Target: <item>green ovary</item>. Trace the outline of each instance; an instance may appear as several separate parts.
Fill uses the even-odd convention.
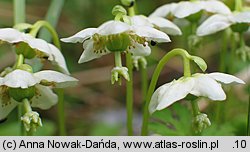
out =
[[[15,100],[19,102],[22,102],[23,99],[27,99],[29,100],[34,97],[36,90],[35,92],[35,87],[33,86],[25,89],[19,88],[9,88],[8,93],[9,91],[9,96],[13,98]]]
[[[16,47],[16,52],[19,56],[19,54],[23,54],[24,57],[28,59],[30,59],[34,58],[36,54],[35,50],[30,47],[27,43],[21,42],[17,44]]]
[[[231,28],[234,32],[237,32],[242,33],[247,31],[249,27],[249,24],[245,23],[239,23],[232,25]]]
[[[126,34],[114,34],[116,35],[112,35],[108,36],[106,43],[106,46],[109,51],[114,52],[121,52],[126,50],[130,43],[130,39],[128,35]]]

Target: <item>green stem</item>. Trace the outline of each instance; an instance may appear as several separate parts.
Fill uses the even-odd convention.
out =
[[[240,47],[244,47],[245,46],[244,33],[239,33],[240,43]]]
[[[25,22],[25,0],[14,0],[14,24],[23,23]]]
[[[24,23],[25,21],[25,0],[14,0],[14,23],[15,25],[20,23]],[[24,133],[24,127],[20,120],[20,117],[21,119],[23,113],[23,109],[22,105],[18,105],[18,120],[20,127],[20,135],[22,135],[23,137]]]
[[[225,30],[223,34],[222,43],[222,45],[220,55],[220,68],[219,66],[220,72],[221,72],[225,73],[227,69],[226,58],[227,52],[228,36],[228,30]],[[224,118],[225,106],[225,104],[221,102],[222,103],[217,103],[215,106],[215,111],[216,115],[215,116],[215,120],[216,124],[218,124],[219,125],[222,121],[223,123]]]
[[[58,49],[61,49],[60,42],[59,37],[58,39],[58,35],[57,33],[51,24],[46,21],[38,21],[33,25],[33,29],[30,32],[29,34],[35,37],[36,37],[39,31],[42,27],[44,27],[49,31],[52,36],[54,45],[58,47]]]
[[[128,73],[130,78],[130,81],[127,81],[126,90],[126,102],[127,118],[127,131],[129,136],[133,136],[133,68],[132,57],[131,53],[127,53],[126,56],[126,65],[128,69]],[[130,7],[128,11],[130,17],[135,15],[135,12],[134,7]]]
[[[114,53],[115,57],[115,66],[118,67],[122,67],[121,54],[121,52],[116,52]]]
[[[161,59],[154,72],[150,83],[146,98],[146,101],[144,107],[143,122],[142,126],[141,135],[145,136],[146,135],[148,134],[148,125],[149,113],[148,108],[151,97],[155,89],[160,73],[165,65],[169,60],[170,59],[175,56],[180,56],[183,58],[184,70],[184,76],[188,76],[191,75],[190,70],[190,65],[188,57],[191,56],[185,50],[177,48],[178,49],[174,49],[168,53]]]
[[[143,103],[145,103],[147,92],[148,85],[148,81],[147,68],[145,68],[141,66],[140,68],[141,74],[141,80],[142,84],[141,82],[142,94],[142,99]]]
[[[242,10],[243,5],[242,4],[242,0],[235,0],[235,11],[241,12]]]
[[[197,24],[196,22],[191,22],[191,35],[196,35],[195,32],[196,34]],[[193,42],[189,44],[188,48],[190,52],[192,55],[196,55],[196,51],[194,46],[193,45],[192,46]]]
[[[17,56],[17,60],[13,68],[16,69],[16,68],[24,63],[24,56],[21,54],[20,54]]]
[[[61,136],[65,136],[66,134],[65,119],[65,112],[64,108],[65,110],[64,97],[64,90],[62,89],[58,89],[60,88],[56,89],[56,90],[58,97],[58,119],[59,131],[59,135]]]
[[[52,0],[46,15],[46,19],[45,20],[50,23],[53,27],[56,27],[57,24],[61,13],[62,7],[63,9],[64,1],[66,0]],[[42,29],[40,33],[39,37],[49,42],[51,41],[51,37],[49,32],[45,29]]]
[[[222,45],[220,56],[220,72],[226,72],[226,60],[225,60],[227,52],[227,48],[228,36],[228,32],[226,29],[223,34]]]
[[[126,101],[127,117],[127,131],[129,136],[132,136],[133,134],[133,69],[132,58],[130,53],[127,53],[126,56],[126,65],[128,69],[128,73],[130,78],[130,81],[127,81],[126,90]]]
[[[32,110],[29,100],[25,98],[26,99],[22,99],[24,100],[22,101],[24,105],[24,107],[25,113],[29,112],[33,111]]]
[[[236,33],[233,32],[231,38],[231,44],[230,57],[230,61],[235,61],[235,51],[237,48],[236,37]],[[234,73],[234,65],[235,67],[234,62],[230,62],[230,64],[229,73],[232,74]]]
[[[194,117],[200,114],[199,107],[197,101],[198,100],[192,100],[191,102],[193,113],[193,115]]]

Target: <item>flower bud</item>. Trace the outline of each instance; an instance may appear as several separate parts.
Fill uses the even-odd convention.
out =
[[[130,81],[130,78],[128,73],[128,69],[125,67],[116,67],[112,69],[111,74],[111,83],[114,84],[115,82],[119,82],[121,86],[121,77],[119,76],[123,76],[125,80],[126,79],[128,81]]]
[[[33,111],[32,111],[25,113],[25,115],[21,117],[21,119],[23,122],[24,126],[27,132],[28,131],[36,131],[38,127],[41,127],[42,125],[42,123],[41,118],[40,118],[38,113]]]
[[[11,97],[18,102],[22,102],[24,98],[25,99],[26,99],[30,100],[35,94],[35,87],[33,86],[25,89],[19,88],[9,88],[8,91],[10,97]]]
[[[30,47],[27,43],[21,42],[16,44],[16,49],[15,49],[17,54],[20,55],[18,54],[23,54],[24,57],[28,59],[30,59],[34,58],[36,54],[35,50]]]
[[[117,52],[121,51],[119,52],[125,51],[130,43],[130,39],[128,35],[124,33],[119,34],[111,35],[108,36],[106,46],[109,51],[113,52]]]
[[[211,123],[209,119],[206,114],[202,113],[201,113],[197,115],[196,115],[193,120],[193,125],[196,133],[200,133],[201,132],[205,129],[211,125]]]
[[[122,5],[129,7],[130,7],[134,6],[135,2],[135,0],[121,0]]]

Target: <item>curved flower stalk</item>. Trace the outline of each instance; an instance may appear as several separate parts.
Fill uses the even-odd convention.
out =
[[[57,95],[52,92],[51,87],[56,88],[64,88],[76,85],[78,80],[74,78],[64,74],[55,71],[47,70],[42,71],[35,73],[30,73],[33,71],[27,70],[17,69],[9,73],[4,77],[0,77],[0,89],[1,93],[0,104],[1,102],[0,111],[0,118],[1,120],[7,117],[10,112],[19,104],[23,103],[25,107],[26,111],[25,115],[21,118],[24,124],[27,132],[33,129],[33,132],[37,127],[42,125],[41,120],[38,113],[32,111],[31,107],[37,107],[44,110],[50,108],[57,103]],[[24,68],[24,65],[30,67],[24,64],[20,68]]]
[[[205,62],[202,58],[196,56],[192,56],[188,54],[186,50],[180,49],[174,49],[168,53],[162,58],[157,66],[152,78],[148,91],[146,99],[146,103],[144,109],[143,122],[142,131],[142,135],[147,135],[147,128],[149,113],[153,113],[157,110],[161,110],[169,106],[175,102],[184,98],[189,94],[197,96],[207,97],[212,100],[225,100],[226,96],[223,90],[222,90],[220,82],[227,84],[234,83],[232,82],[243,84],[245,83],[243,81],[233,76],[227,74],[219,73],[203,74],[199,73],[191,75],[190,65],[190,61],[195,62],[203,72],[208,68]],[[182,78],[173,81],[164,85],[159,88],[154,92],[157,81],[161,71],[165,65],[170,59],[177,55],[183,57],[184,75]],[[198,105],[196,100],[191,101],[192,106],[194,119],[193,118],[193,123],[195,132],[200,132],[211,124],[206,114],[200,113]]]
[[[58,48],[51,44],[43,40],[38,38],[34,38],[32,35],[23,33],[18,31],[18,30],[11,28],[1,28],[0,31],[0,41],[2,42],[6,42],[14,45],[16,50],[17,55],[18,54],[23,54],[25,58],[30,59],[35,58],[33,57],[43,58],[47,58],[59,67],[61,71],[67,74],[69,74],[68,68],[67,68],[65,60],[62,54]]]
[[[215,72],[216,73],[211,73],[207,74],[199,73],[194,74],[190,77],[182,77],[177,80],[173,80],[172,82],[164,84],[156,90],[152,96],[149,107],[150,114],[156,111],[157,110],[161,110],[171,105],[175,102],[185,98],[188,94],[191,94],[198,97],[206,97],[210,99],[211,100],[217,101],[221,101],[226,99],[226,95],[224,92],[220,83],[229,84],[235,83],[236,84],[245,84],[242,80],[234,76],[227,74]]]
[[[126,51],[131,53],[135,55],[144,56],[149,55],[151,51],[149,47],[150,42],[169,42],[170,40],[167,34],[166,34],[151,27],[145,26],[130,26],[129,24],[118,21],[109,21],[96,28],[89,28],[85,29],[70,37],[61,39],[64,42],[78,43],[77,42],[83,43],[83,47],[84,51],[79,59],[78,63],[83,63],[95,59],[112,52],[115,54],[116,67],[112,71],[112,85],[116,81],[118,81],[118,75],[122,75],[126,80],[129,80],[126,67],[122,67],[120,56],[120,52]]]
[[[178,18],[185,18],[189,16],[197,13],[201,11],[205,11],[210,13],[219,14],[230,14],[230,9],[223,3],[219,1],[215,0],[193,0],[189,1],[183,1],[176,3],[164,4],[166,5],[161,6],[154,11],[150,16],[167,17],[165,16],[171,15]]]

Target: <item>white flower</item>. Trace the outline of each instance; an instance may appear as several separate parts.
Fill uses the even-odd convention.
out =
[[[162,17],[156,17],[158,16],[152,17],[146,17],[142,15],[137,15],[130,18],[132,23],[130,24],[137,26],[147,26],[154,27],[159,30],[165,32],[166,34],[173,35],[181,35],[182,33],[178,26],[177,26],[172,22]]]
[[[234,76],[228,74],[220,73],[214,72],[216,73],[204,74],[198,73],[193,75],[190,77],[183,77],[179,79],[163,85],[156,90],[152,96],[149,107],[150,114],[156,111],[157,110],[161,110],[169,106],[175,102],[184,98],[189,94],[193,94],[191,95],[206,97],[212,100],[220,101],[226,99],[226,96],[224,92],[220,83],[219,82],[226,84],[234,83],[243,84],[245,83],[240,79]]]
[[[150,16],[154,16],[165,17],[168,15],[172,15],[178,18],[184,18],[196,13],[197,13],[203,10],[207,12],[219,14],[230,14],[231,11],[230,10],[226,5],[219,1],[215,0],[204,0],[199,1],[187,1],[176,3],[172,3],[164,5],[156,9]]]
[[[210,17],[206,20],[198,27],[197,31],[197,35],[199,36],[203,36],[216,33],[217,32],[225,29],[231,26],[232,25],[239,23],[245,23],[249,24],[250,22],[250,12],[241,12],[239,13],[235,12],[237,13],[232,13],[227,15],[217,14]]]
[[[135,55],[145,56],[150,54],[150,49],[148,45],[150,41],[161,42],[170,42],[169,38],[166,34],[151,27],[147,26],[131,26],[125,23],[118,21],[109,21],[96,28],[89,28],[85,29],[70,37],[61,39],[64,42],[69,42],[76,43],[78,42],[83,43],[84,52],[82,54],[78,62],[81,63],[89,61],[98,58],[111,52],[112,51],[108,49],[108,45],[114,48],[115,43],[111,42],[118,41],[122,45],[128,42],[128,45],[125,45],[125,50],[119,50],[122,51],[129,51]],[[119,37],[124,37],[127,39],[119,41]],[[112,43],[111,46],[110,42]]]
[[[28,44],[28,46],[36,51],[36,55],[39,57],[48,57],[48,61],[49,60],[55,63],[59,67],[61,71],[67,74],[69,74],[69,72],[67,68],[65,60],[62,54],[59,49],[54,46],[55,45],[50,44],[45,41],[41,39],[32,37],[31,35],[20,32],[18,30],[11,28],[1,28],[0,31],[0,43],[1,41],[6,42],[12,44],[14,44],[17,48],[20,42],[21,43],[22,42]]]
[[[15,88],[26,89],[30,87],[35,87],[35,96],[31,98],[30,102],[32,107],[37,107],[41,109],[48,109],[52,106],[56,104],[58,99],[57,95],[52,92],[51,87],[62,88],[63,88],[76,85],[76,84],[78,80],[74,78],[64,74],[55,71],[47,70],[41,71],[33,74],[26,71],[17,69],[12,72],[8,74],[4,77],[0,77],[0,120],[4,119],[16,106],[19,103],[12,98],[11,98],[8,92],[9,87],[10,88]]]

